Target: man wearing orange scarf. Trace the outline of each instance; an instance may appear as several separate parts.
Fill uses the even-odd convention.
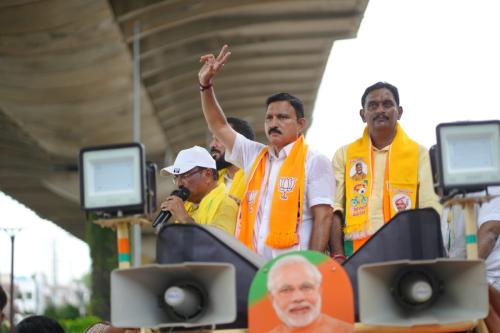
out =
[[[333,257],[341,261],[345,259],[344,254],[348,256],[357,250],[379,229],[399,211],[409,209],[431,207],[441,213],[441,207],[433,188],[431,168],[427,149],[409,138],[398,123],[404,109],[399,105],[399,95],[396,87],[386,82],[379,82],[366,89],[361,99],[362,105],[360,112],[361,119],[367,124],[362,137],[350,144],[342,147],[334,154],[333,163],[337,187],[334,205],[334,213],[330,241],[330,247]]]
[[[226,159],[244,170],[246,187],[245,193],[241,202],[235,236],[248,247],[264,257],[270,259],[286,251],[306,249],[324,251],[328,241],[328,232],[331,224],[334,187],[334,180],[332,170],[327,158],[309,149],[302,135],[305,128],[304,110],[301,101],[286,93],[275,94],[268,98],[265,122],[265,132],[269,142],[268,146],[247,139],[235,132],[228,123],[222,110],[216,99],[213,87],[213,78],[223,67],[230,55],[228,47],[224,46],[217,57],[212,54],[202,56],[200,60],[203,64],[199,74],[199,80],[203,112],[211,132],[222,142],[226,149]]]

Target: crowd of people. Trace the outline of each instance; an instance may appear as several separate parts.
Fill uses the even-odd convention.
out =
[[[266,259],[271,259],[283,253],[295,250],[313,250],[327,253],[341,263],[354,253],[374,234],[398,212],[405,210],[430,207],[443,217],[443,239],[448,248],[450,257],[459,257],[457,253],[464,255],[465,243],[458,240],[465,235],[453,231],[464,227],[458,215],[451,219],[448,207],[444,212],[433,186],[433,177],[428,150],[407,135],[399,121],[403,114],[398,89],[390,83],[378,82],[366,88],[361,97],[360,120],[367,125],[358,140],[338,148],[332,160],[310,148],[303,138],[306,124],[304,107],[300,99],[287,93],[274,94],[267,98],[264,125],[267,144],[256,142],[247,123],[239,119],[247,131],[243,132],[234,125],[234,118],[227,118],[216,98],[215,79],[220,74],[231,55],[228,46],[224,46],[218,55],[208,54],[200,58],[201,68],[198,74],[202,109],[209,131],[214,135],[209,148],[216,165],[193,160],[189,168],[185,168],[182,151],[173,165],[164,169],[166,173],[173,175],[176,184],[196,192],[211,175],[216,179],[218,169],[218,186],[214,185],[200,197],[190,196],[185,203],[171,195],[162,204],[162,209],[171,211],[178,222],[218,225],[217,214],[205,212],[201,220],[196,217],[196,212],[208,205],[213,211],[224,210],[222,196],[233,199],[237,205],[237,213],[232,215],[234,223],[224,229],[252,250]],[[489,213],[480,214],[478,240],[480,257],[486,260],[489,283],[493,292],[498,292],[500,277],[500,197],[478,209]],[[178,214],[183,205],[186,211]],[[204,204],[204,195],[210,203]]]
[[[450,257],[465,258],[464,218],[460,206],[443,209],[435,192],[428,150],[408,136],[399,122],[403,114],[397,87],[386,82],[378,82],[368,87],[362,94],[359,115],[366,127],[358,140],[338,148],[332,160],[309,147],[304,138],[306,123],[304,107],[300,99],[287,93],[272,94],[267,100],[264,121],[267,144],[256,142],[254,132],[248,122],[237,118],[226,117],[215,95],[215,78],[220,74],[231,55],[228,46],[224,46],[218,55],[208,54],[200,57],[201,67],[198,75],[202,109],[209,130],[213,136],[208,149],[196,146],[182,150],[177,156],[173,165],[163,168],[161,174],[172,178],[175,186],[185,188],[190,192],[186,202],[174,194],[168,197],[161,203],[161,209],[170,212],[175,223],[193,223],[218,227],[235,237],[250,249],[266,259],[272,259],[283,253],[295,250],[312,250],[327,253],[340,263],[355,252],[374,234],[397,213],[403,210],[431,207],[442,216],[443,238]],[[486,260],[487,276],[493,301],[490,322],[500,327],[500,320],[498,316],[500,287],[500,197],[478,208],[478,235],[479,257]],[[293,257],[269,273],[269,289],[273,295],[275,308],[280,309],[279,295],[275,294],[276,276],[294,268],[302,259]],[[4,308],[6,300],[5,294],[0,287],[0,310]],[[331,325],[343,326],[330,318],[317,317]],[[320,277],[310,283],[312,290],[316,290],[321,283]],[[100,326],[93,329],[104,332],[107,327]],[[310,276],[317,276],[312,265]],[[3,318],[3,311],[0,311],[0,322]],[[272,332],[282,332],[279,327]]]
[[[201,67],[198,75],[202,110],[212,137],[208,150],[197,146],[180,151],[173,165],[162,169],[162,175],[171,175],[176,187],[186,187],[191,193],[186,202],[174,195],[167,198],[161,205],[161,209],[170,211],[177,222],[218,226],[233,235],[249,248],[267,259],[271,259],[284,252],[309,249],[328,253],[340,263],[355,252],[375,233],[397,213],[404,210],[429,207],[446,216],[434,190],[432,172],[428,150],[407,135],[399,121],[403,114],[398,89],[390,83],[378,82],[366,88],[361,97],[360,119],[367,125],[360,138],[339,148],[331,160],[313,149],[305,142],[303,133],[306,127],[305,110],[300,99],[287,93],[274,94],[267,98],[264,122],[267,144],[256,142],[253,130],[245,120],[226,116],[216,98],[214,82],[231,55],[228,46],[224,46],[218,55],[208,54],[200,57]],[[488,207],[494,207],[488,217],[488,239],[498,240],[497,226],[500,219],[498,200],[493,200]]]

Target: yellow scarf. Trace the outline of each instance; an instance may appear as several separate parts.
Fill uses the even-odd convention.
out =
[[[305,163],[308,147],[304,141],[304,137],[300,136],[295,142],[289,154],[283,163],[279,171],[274,190],[271,208],[269,234],[266,240],[267,245],[274,248],[286,248],[297,244],[299,240],[298,231],[302,218],[302,213],[304,202]],[[260,204],[260,195],[264,180],[269,147],[265,147],[256,158],[251,170],[245,193],[245,197],[241,202],[238,222],[236,230],[236,237],[250,249],[256,250],[256,240],[253,236],[254,225]]]
[[[371,236],[368,210],[372,187],[373,167],[372,145],[367,128],[364,129],[363,137],[350,144],[347,149],[347,155],[345,175],[346,208],[345,206],[346,224],[344,230],[345,240],[361,240],[365,241]],[[398,123],[396,127],[396,134],[390,147],[386,163],[384,181],[383,205],[384,221],[388,221],[400,210],[416,208],[418,177],[418,145],[408,137]],[[354,250],[358,247],[355,243]]]
[[[201,201],[198,206],[191,202],[185,202],[185,205],[184,205],[189,216],[194,219],[197,224],[209,225],[213,223],[214,217],[218,210],[226,195],[225,188],[224,184],[218,184],[215,188],[210,191]]]
[[[242,169],[239,169],[234,175],[229,191],[227,193],[241,200],[243,196],[245,190],[244,173]],[[225,184],[225,176],[227,173],[227,167],[219,171],[219,176],[218,183],[221,184]]]

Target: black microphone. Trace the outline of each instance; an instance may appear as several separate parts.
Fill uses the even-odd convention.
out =
[[[170,211],[161,211],[160,213],[154,221],[152,225],[153,229],[154,228],[160,224],[162,224],[166,222],[172,215]],[[188,189],[184,187],[180,187],[172,192],[171,195],[177,196],[183,200],[184,201],[189,197],[190,193]]]

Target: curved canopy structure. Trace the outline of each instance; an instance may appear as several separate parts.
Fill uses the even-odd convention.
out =
[[[200,55],[209,52],[217,52],[223,44],[230,44],[233,55],[216,83],[217,94],[227,115],[245,118],[252,123],[259,138],[264,141],[263,125],[264,101],[267,96],[277,91],[287,91],[303,99],[309,119],[328,56],[335,40],[355,37],[369,0],[111,0],[5,0],[0,3],[0,168],[0,190],[20,201],[43,217],[53,221],[83,240],[85,217],[79,206],[77,159],[81,147],[132,141],[133,44],[135,37],[140,40],[141,94],[141,142],[145,145],[148,159],[162,166],[181,149],[197,144],[206,145],[208,132],[201,110],[197,79]],[[164,194],[169,190],[166,182],[159,182]],[[141,32],[133,33],[137,24]]]

